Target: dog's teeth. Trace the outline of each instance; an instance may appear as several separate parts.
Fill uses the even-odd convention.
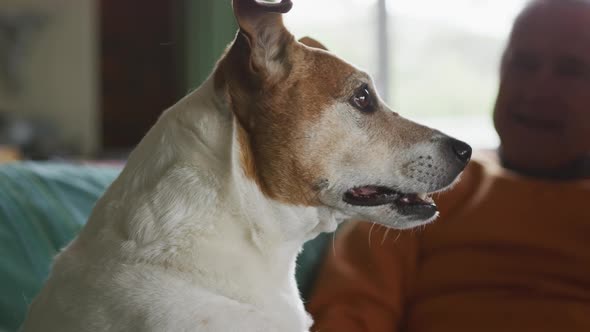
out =
[[[417,195],[421,200],[427,200],[428,198],[428,194],[424,193],[421,193]]]

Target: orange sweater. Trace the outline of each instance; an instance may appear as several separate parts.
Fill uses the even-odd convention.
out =
[[[493,161],[480,159],[472,162],[455,188],[437,199],[442,216],[432,224],[418,230],[401,232],[366,223],[353,224],[339,233],[333,250],[328,253],[308,308],[316,322],[312,331],[330,332],[369,331],[373,332],[418,331],[458,332],[465,331],[590,331],[590,181],[548,182],[523,178],[502,169]]]

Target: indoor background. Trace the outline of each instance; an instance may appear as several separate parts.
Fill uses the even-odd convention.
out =
[[[21,159],[123,159],[156,120],[160,113],[198,85],[209,73],[223,50],[233,37],[236,29],[229,0],[142,1],[138,0],[1,0],[0,5],[0,160]],[[476,148],[494,148],[498,141],[491,122],[491,113],[498,83],[498,62],[514,17],[524,4],[524,0],[499,1],[473,0],[294,0],[293,10],[285,16],[285,23],[297,37],[309,35],[321,41],[333,52],[372,74],[382,97],[402,115],[423,122],[468,142]]]

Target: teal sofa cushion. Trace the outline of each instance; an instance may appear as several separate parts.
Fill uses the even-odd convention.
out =
[[[313,286],[320,267],[320,263],[323,259],[329,245],[333,239],[333,233],[322,233],[312,240],[308,241],[304,244],[303,249],[297,258],[296,275],[297,284],[304,302],[308,300],[313,290]]]
[[[16,331],[24,319],[28,306],[40,289],[49,272],[53,257],[74,238],[86,221],[96,201],[120,172],[120,167],[108,166],[90,166],[59,163],[37,163],[27,162],[0,165],[0,332]],[[297,265],[297,281],[303,297],[307,298],[325,247],[331,239],[331,234],[324,234],[305,244],[303,252],[299,255]]]
[[[95,202],[121,170],[117,167],[76,165],[60,163],[27,163],[0,164],[0,331],[15,331],[23,320],[30,302],[40,289],[49,271],[53,256],[75,236],[85,222]]]

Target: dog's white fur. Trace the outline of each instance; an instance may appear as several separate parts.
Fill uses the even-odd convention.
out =
[[[246,177],[238,161],[239,151],[232,114],[223,101],[217,98],[210,78],[198,91],[187,97],[165,113],[132,154],[125,169],[96,205],[87,225],[77,239],[57,257],[47,285],[32,305],[24,331],[292,331],[300,332],[308,330],[311,320],[303,308],[294,279],[295,259],[303,243],[320,232],[333,230],[337,224],[337,212],[324,208],[298,207],[277,203],[265,197],[252,180]]]
[[[299,332],[308,331],[312,321],[304,309],[294,277],[295,259],[304,242],[325,231],[333,231],[343,219],[362,218],[398,228],[413,227],[430,221],[398,213],[392,206],[353,206],[342,201],[343,194],[350,188],[370,184],[389,186],[408,193],[437,191],[450,184],[464,165],[457,164],[445,135],[399,117],[379,102],[375,115],[366,116],[350,105],[348,101],[325,96],[331,103],[303,131],[297,158],[307,168],[318,173],[314,180],[327,183],[316,192],[319,203],[294,205],[270,198],[246,170],[243,164],[238,122],[225,93],[217,89],[213,75],[202,86],[165,112],[133,152],[121,174],[97,203],[87,224],[76,239],[57,257],[47,283],[32,304],[24,328],[25,332],[48,331],[124,331]],[[284,70],[275,57],[255,48],[252,56],[275,75]],[[342,88],[343,95],[350,93],[362,82],[371,82],[367,75],[355,69]],[[337,59],[321,50],[313,51],[301,45],[290,44],[293,52],[307,52],[321,58]],[[278,43],[278,38],[267,38],[263,43]]]

